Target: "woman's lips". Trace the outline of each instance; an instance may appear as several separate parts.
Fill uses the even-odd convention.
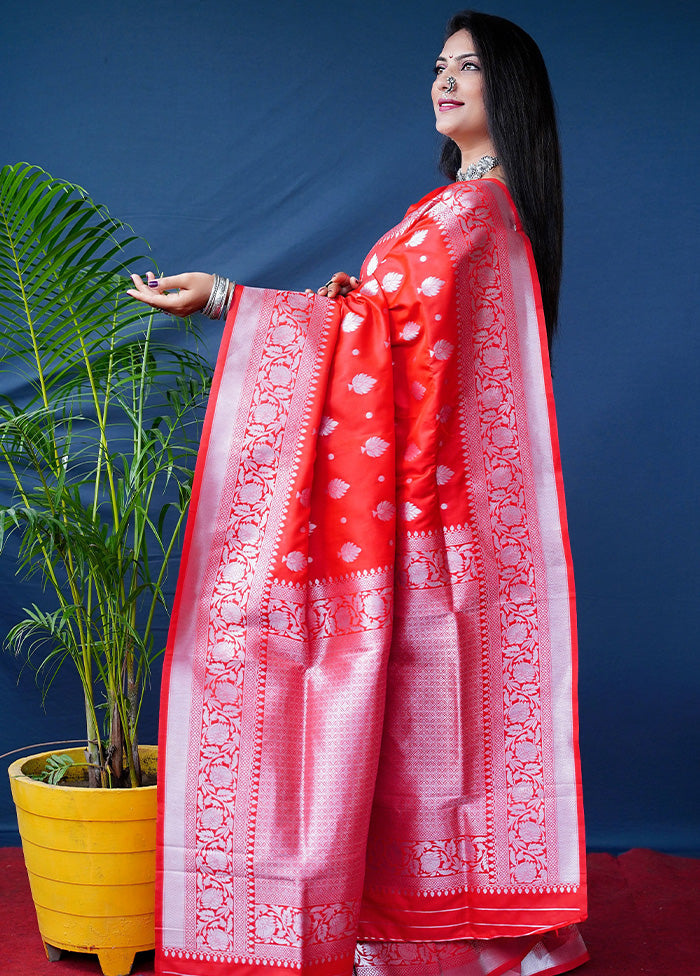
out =
[[[462,106],[464,103],[458,101],[452,100],[439,100],[438,104],[439,106],[439,112],[448,111]]]

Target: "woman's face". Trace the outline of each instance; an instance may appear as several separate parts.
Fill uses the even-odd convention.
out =
[[[436,61],[436,77],[432,87],[432,97],[438,131],[453,140],[461,149],[465,163],[494,151],[489,132],[483,97],[483,76],[479,58],[476,54],[470,33],[465,30],[460,30],[449,37]]]

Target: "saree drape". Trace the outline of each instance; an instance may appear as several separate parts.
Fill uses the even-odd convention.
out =
[[[225,329],[200,451],[164,670],[159,767],[158,972],[173,974],[255,974],[278,966],[326,976],[349,976],[356,955],[360,971],[480,974],[513,971],[562,972],[586,957],[571,925],[585,916],[584,848],[577,746],[574,596],[546,339],[532,254],[505,187],[492,179],[441,188],[422,200],[370,252],[361,272],[361,288],[339,301],[239,286]]]

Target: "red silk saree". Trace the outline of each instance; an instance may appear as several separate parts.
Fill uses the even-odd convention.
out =
[[[361,288],[339,301],[239,286],[225,329],[200,452],[165,665],[160,737],[157,967],[160,973],[232,976],[288,968],[325,976],[349,976],[355,959],[360,974],[475,974],[532,973],[560,973],[587,958],[573,925],[585,916],[585,874],[575,695],[575,613],[572,577],[544,323],[531,251],[504,186],[488,179],[441,188],[421,201],[372,249],[361,271]]]

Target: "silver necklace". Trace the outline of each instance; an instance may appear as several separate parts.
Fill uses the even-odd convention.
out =
[[[496,157],[488,155],[484,155],[478,161],[468,164],[465,170],[459,169],[456,176],[456,181],[466,181],[480,178],[499,165],[499,161]]]

